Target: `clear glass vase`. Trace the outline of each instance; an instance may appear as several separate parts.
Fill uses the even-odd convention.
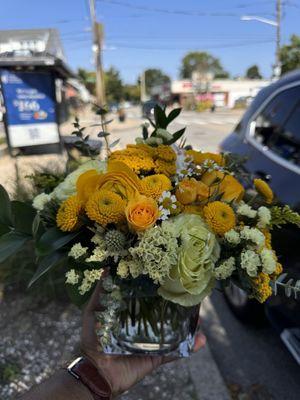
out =
[[[194,344],[194,339],[198,322],[200,305],[192,307],[184,307],[174,303],[165,300],[159,296],[151,296],[143,297],[130,296],[122,298],[121,307],[116,307],[114,312],[111,307],[104,312],[97,314],[102,327],[98,332],[99,340],[103,350],[107,354],[123,355],[128,354],[169,355],[181,357],[187,357],[191,354]]]

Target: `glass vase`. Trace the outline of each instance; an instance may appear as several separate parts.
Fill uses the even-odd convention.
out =
[[[166,300],[159,296],[128,296],[123,297],[119,307],[112,307],[112,303],[107,307],[106,311],[98,313],[98,318],[102,328],[97,332],[100,343],[105,354],[124,355],[136,354],[145,355],[170,355],[180,357],[187,357],[191,354],[194,344],[194,340],[198,322],[200,305],[189,307],[184,307]]]

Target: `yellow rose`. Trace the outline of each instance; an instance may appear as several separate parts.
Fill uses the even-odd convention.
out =
[[[153,226],[157,220],[159,216],[159,211],[158,206],[155,200],[141,195],[134,198],[129,201],[125,210],[125,214],[129,225],[134,231],[143,231]]]
[[[86,202],[93,193],[102,189],[110,191],[115,193],[122,197],[123,199],[128,200],[134,197],[141,192],[141,185],[140,180],[136,174],[125,164],[123,162],[115,161],[111,161],[108,165],[108,172],[103,174],[98,174],[93,170],[88,171],[80,176],[77,181],[77,192],[79,197],[82,201]]]
[[[193,203],[197,198],[198,188],[197,181],[194,179],[184,179],[184,180],[180,182],[176,191],[176,197],[179,202],[185,205]]]

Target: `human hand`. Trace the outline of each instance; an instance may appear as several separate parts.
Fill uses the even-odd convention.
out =
[[[82,350],[85,356],[90,359],[100,372],[108,381],[112,387],[112,391],[114,396],[118,395],[127,390],[161,365],[175,360],[175,357],[161,356],[127,356],[108,355],[101,352],[95,330],[96,326],[95,311],[99,311],[99,297],[101,293],[101,286],[99,282],[85,310],[83,318],[82,337]],[[205,345],[205,335],[198,333],[195,338],[195,342],[194,353]]]

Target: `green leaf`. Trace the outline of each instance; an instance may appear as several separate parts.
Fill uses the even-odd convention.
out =
[[[157,104],[154,108],[154,114],[156,125],[156,126],[164,129],[166,128],[168,124],[168,120],[163,109],[159,106]]]
[[[66,284],[66,290],[69,297],[72,303],[79,307],[83,306],[89,299],[95,288],[96,284],[94,284],[88,292],[83,295],[80,294],[78,289],[79,285],[76,285]]]
[[[174,143],[182,137],[186,129],[187,128],[184,128],[178,131],[173,134],[173,138],[166,144],[170,145]]]
[[[39,260],[38,267],[35,273],[31,279],[28,285],[29,289],[35,282],[59,263],[63,261],[66,257],[65,254],[58,252],[54,252],[50,254]]]
[[[1,224],[11,226],[13,222],[12,219],[11,205],[8,193],[7,192],[1,184],[0,186],[0,222]]]
[[[30,236],[17,232],[11,232],[4,234],[0,239],[0,263],[1,263],[14,254],[19,251],[22,247],[30,238]]]
[[[37,243],[36,246],[37,254],[40,256],[46,255],[51,253],[54,251],[59,249],[68,243],[72,240],[79,235],[80,231],[69,233],[62,232],[62,231],[55,227],[52,227],[45,232]]]
[[[142,131],[143,139],[145,140],[147,139],[149,135],[147,126],[144,124],[142,127]]]
[[[36,214],[36,210],[30,205],[29,204],[18,201],[13,201],[11,202],[11,206],[13,217],[13,223],[16,230],[16,231],[24,233],[30,235],[32,234],[32,225]]]
[[[10,229],[8,225],[0,224],[0,237],[6,233],[10,231]]]
[[[34,238],[36,241],[39,240],[42,235],[45,231],[45,230],[43,226],[42,221],[38,213],[35,216],[35,217],[32,224],[32,234]]]
[[[176,108],[171,111],[167,117],[168,124],[169,124],[175,119],[176,119],[181,112],[182,110],[182,108]]]

